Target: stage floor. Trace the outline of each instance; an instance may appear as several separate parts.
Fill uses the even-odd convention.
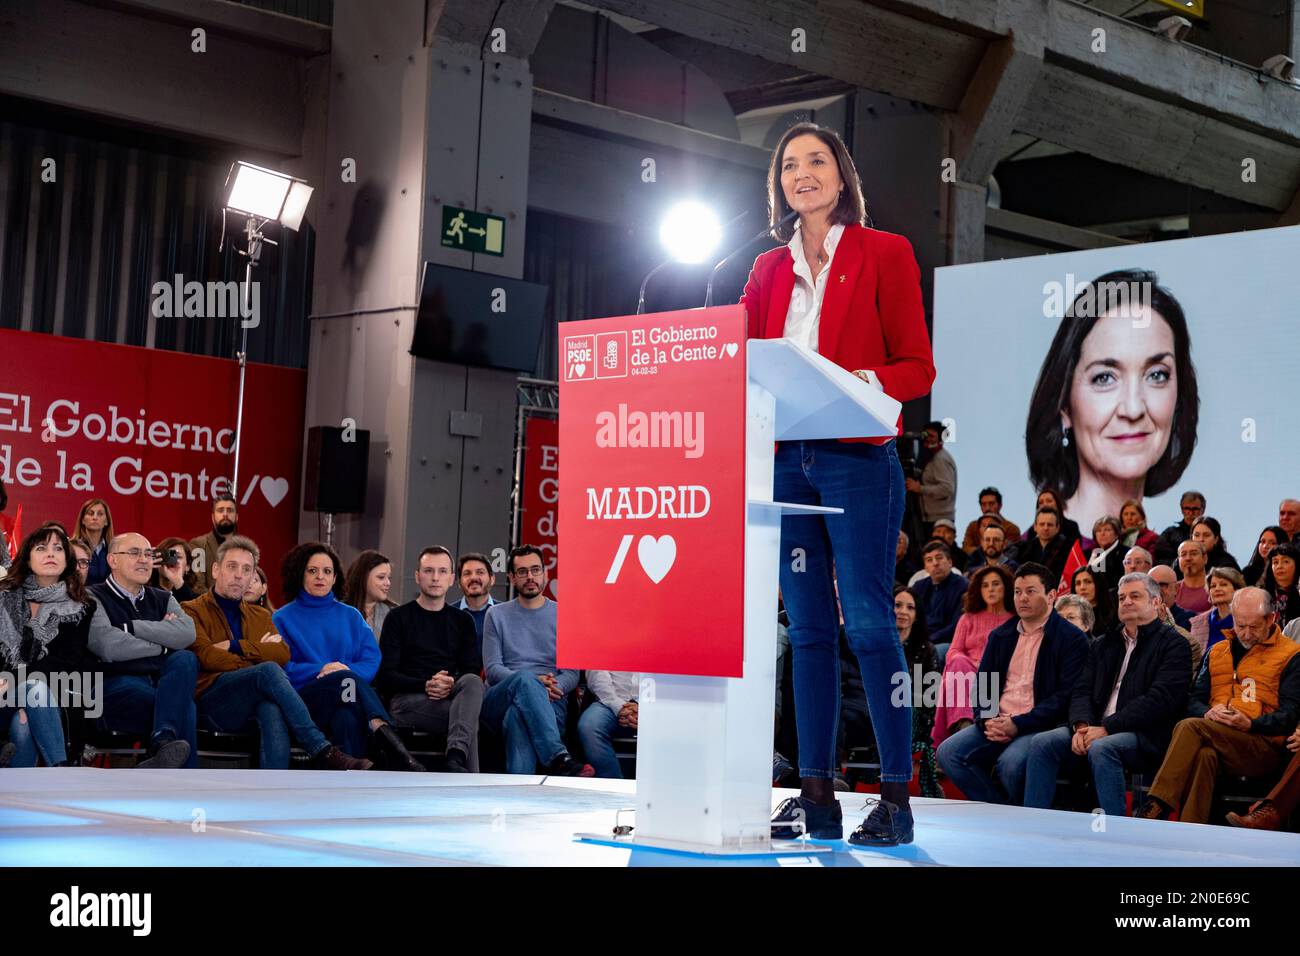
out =
[[[1185,866],[1230,867],[1293,866],[1300,861],[1300,835],[1259,833],[1226,827],[1108,818],[1105,832],[1094,832],[1092,815],[994,806],[960,801],[916,799],[917,843],[897,849],[859,850],[838,842],[834,852],[802,857],[712,860],[661,852],[575,842],[575,832],[611,833],[617,810],[634,806],[633,782],[521,776],[241,770],[116,770],[65,768],[0,770],[0,866],[313,866],[378,865],[671,866],[720,865],[775,866]],[[847,832],[861,820],[864,795],[841,793]],[[773,805],[793,791],[773,791]]]

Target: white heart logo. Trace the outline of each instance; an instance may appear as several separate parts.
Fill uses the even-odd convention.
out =
[[[274,509],[287,495],[289,488],[289,482],[283,478],[272,478],[268,476],[262,478],[259,486],[263,495]]]
[[[669,572],[674,564],[677,552],[675,540],[671,535],[664,535],[657,539],[650,535],[643,535],[638,542],[638,558],[645,572],[654,583],[659,584]]]
[[[575,377],[580,378],[585,374],[586,367],[587,367],[585,363],[578,363],[573,366],[575,374]]]
[[[558,597],[558,579],[552,579],[549,585],[549,589],[553,597]]]
[[[730,357],[734,357],[738,350],[738,346],[736,342],[726,343],[725,350],[729,358]]]

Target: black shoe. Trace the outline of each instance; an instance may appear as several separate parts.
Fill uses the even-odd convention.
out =
[[[548,765],[547,770],[548,775],[578,777],[594,777],[594,769],[589,765],[580,763],[568,753],[564,752]]]
[[[375,730],[375,737],[381,748],[388,757],[391,769],[414,772],[427,772],[427,768],[410,753],[392,727],[385,723]]]
[[[848,838],[848,842],[853,845],[884,847],[911,843],[914,836],[914,821],[910,809],[904,809],[893,803],[883,800],[867,801],[874,804],[872,811]]]
[[[469,773],[471,772],[467,765],[467,757],[463,752],[458,749],[453,748],[447,750],[444,760],[444,772],[455,773]]]
[[[0,768],[5,768],[9,767],[17,751],[17,747],[11,742],[6,742],[0,749]]]
[[[314,769],[337,771],[356,770],[367,770],[372,769],[374,765],[370,760],[363,758],[356,758],[342,751],[338,747],[331,745],[316,755],[311,760],[311,764]]]
[[[774,786],[778,786],[784,781],[795,775],[795,769],[788,759],[778,752],[774,752],[773,759],[772,780]]]
[[[188,760],[190,753],[190,746],[187,741],[171,738],[160,742],[152,756],[142,761],[137,765],[137,769],[174,769],[182,767]]]
[[[843,838],[842,809],[838,800],[828,805],[816,804],[800,796],[785,799],[777,808],[772,817],[771,838],[775,840],[788,840],[797,839],[805,833],[812,839],[827,840],[839,840]]]

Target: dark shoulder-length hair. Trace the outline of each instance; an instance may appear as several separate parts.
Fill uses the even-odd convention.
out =
[[[894,597],[896,598],[899,593],[906,592],[912,597],[916,608],[915,619],[908,637],[908,643],[915,639],[929,642],[929,634],[923,601],[915,589],[899,584],[894,586]]]
[[[1259,554],[1259,545],[1264,533],[1272,532],[1278,545],[1289,543],[1290,539],[1288,533],[1278,525],[1264,527],[1257,537],[1250,559],[1242,572],[1248,586],[1257,586],[1264,574],[1267,567],[1270,563],[1271,553],[1263,558]]]
[[[979,613],[987,608],[981,592],[984,578],[991,574],[1000,578],[1004,586],[1003,607],[1008,612],[1014,614],[1015,610],[1012,596],[1014,587],[1014,582],[1010,571],[1002,564],[982,566],[971,573],[970,582],[963,599],[963,610],[967,613]]]
[[[75,557],[72,553],[70,539],[61,524],[49,522],[35,529],[24,538],[18,549],[16,557],[8,573],[0,582],[0,590],[17,590],[32,575],[31,556],[36,546],[54,537],[62,547],[66,558],[65,567],[59,578],[66,586],[68,597],[73,601],[84,604],[89,598],[78,572]]]
[[[1260,586],[1276,599],[1279,595],[1279,588],[1273,572],[1272,563],[1273,558],[1280,556],[1289,557],[1297,566],[1297,574],[1290,587],[1281,593],[1288,595],[1288,614],[1295,617],[1294,608],[1291,599],[1300,594],[1300,545],[1292,542],[1277,545],[1270,553],[1268,563]]]
[[[1077,491],[1079,473],[1077,442],[1064,447],[1061,414],[1067,407],[1074,374],[1084,342],[1100,317],[1130,297],[1127,290],[1139,286],[1150,289],[1150,306],[1169,326],[1173,335],[1177,393],[1172,428],[1167,447],[1145,478],[1144,496],[1159,495],[1174,485],[1186,469],[1196,444],[1199,412],[1199,397],[1195,369],[1191,358],[1189,333],[1183,309],[1169,290],[1159,285],[1155,272],[1131,269],[1108,272],[1084,286],[1066,311],[1046,355],[1031,398],[1025,435],[1030,478],[1035,487],[1055,489],[1066,501]]]
[[[391,564],[391,560],[385,555],[375,549],[368,549],[361,552],[353,562],[348,570],[344,587],[342,601],[356,608],[364,614],[364,608],[368,578],[375,568],[383,564]],[[384,603],[391,607],[397,606],[394,602],[385,599]]]
[[[779,140],[771,157],[767,179],[769,220],[772,238],[788,243],[794,233],[794,222],[782,220],[792,212],[780,183],[785,150],[791,140],[802,135],[813,135],[822,141],[834,155],[844,187],[830,216],[830,224],[859,225],[870,222],[859,176],[851,156],[839,133],[833,129],[810,122],[800,122],[790,127]]]
[[[159,552],[165,553],[177,547],[182,553],[185,561],[186,570],[183,576],[183,584],[192,590],[196,589],[197,577],[191,566],[188,543],[185,539],[177,537],[166,537],[156,546]],[[149,582],[150,586],[171,590],[163,577],[161,568],[155,568],[152,573]]]
[[[307,542],[297,546],[286,554],[281,567],[283,595],[286,601],[294,601],[304,589],[303,582],[306,570],[311,558],[318,554],[326,554],[330,559],[334,569],[334,581],[332,592],[337,599],[343,596],[344,577],[340,560],[336,552],[326,544],[319,542]]]

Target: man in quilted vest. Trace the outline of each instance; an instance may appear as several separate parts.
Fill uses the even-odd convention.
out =
[[[1192,716],[1176,726],[1168,751],[1139,816],[1161,820],[1177,809],[1182,821],[1208,823],[1215,781],[1220,771],[1250,777],[1276,775],[1290,756],[1285,741],[1300,719],[1300,645],[1282,635],[1269,594],[1257,587],[1239,589],[1232,598],[1233,628],[1210,650],[1209,661],[1192,693]]]

